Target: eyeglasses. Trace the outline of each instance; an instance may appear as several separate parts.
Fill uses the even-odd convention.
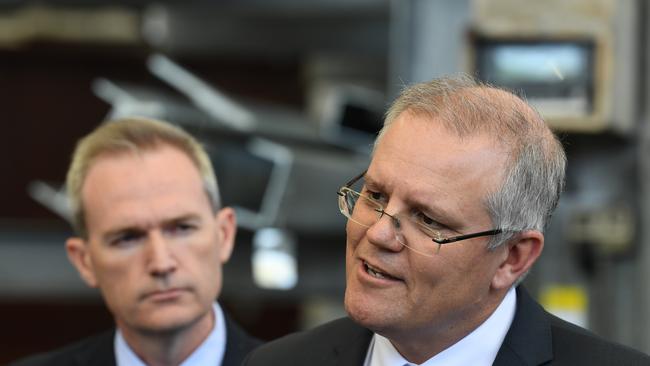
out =
[[[376,199],[356,191],[350,187],[364,176],[365,171],[342,186],[338,192],[338,201],[340,212],[354,223],[369,228],[379,221],[384,216],[389,217],[393,224],[397,241],[406,247],[420,254],[431,257],[438,253],[441,245],[478,237],[495,235],[503,232],[503,229],[495,229],[473,233],[453,236],[442,232],[440,224],[420,213],[411,214],[407,213],[391,214],[387,213],[382,203]],[[418,232],[422,233],[430,238],[438,245],[435,250],[413,248],[412,244],[408,244],[407,237],[413,240]]]

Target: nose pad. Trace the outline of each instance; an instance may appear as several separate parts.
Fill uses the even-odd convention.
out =
[[[380,220],[384,215],[387,216],[393,227],[395,238],[398,241],[405,246],[406,242],[402,232],[402,224],[401,219],[395,216],[388,213],[384,210],[381,210],[379,219]]]
[[[406,246],[406,240],[403,234],[402,227],[402,223],[399,218],[389,215],[391,221],[393,225],[393,228],[396,240],[403,245]]]
[[[392,224],[396,241],[406,248],[417,253],[427,257],[432,257],[438,254],[442,245],[431,240],[432,248],[426,248],[414,247],[414,245],[409,244],[404,235],[405,228],[401,219],[382,210],[381,215],[385,215],[388,216]],[[409,234],[414,235],[414,232]]]
[[[370,226],[366,232],[366,234],[370,242],[375,245],[396,252],[401,251],[405,245],[405,241],[401,233],[401,223],[399,219],[388,213],[383,210],[376,210],[379,215],[377,220],[374,224]],[[388,220],[381,220],[385,215]]]

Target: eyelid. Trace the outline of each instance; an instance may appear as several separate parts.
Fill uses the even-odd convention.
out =
[[[374,191],[382,191],[382,184],[376,181],[366,178],[365,177],[362,181],[363,187]]]
[[[176,220],[171,222],[162,229],[165,231],[173,234],[180,233],[188,233],[197,230],[199,227],[199,220],[195,219],[182,219]]]
[[[131,229],[127,229],[115,233],[107,237],[106,242],[110,245],[114,246],[126,241],[132,241],[141,239],[145,234],[140,231]]]
[[[163,223],[163,228],[179,226],[180,225],[192,225],[196,226],[201,222],[200,218],[193,215],[188,215],[186,216],[182,216],[177,218],[171,219]]]
[[[431,225],[423,223],[424,224],[428,226],[435,225],[439,226],[441,228],[448,228],[448,226],[441,222],[437,219],[426,213],[421,210],[419,210],[415,212],[413,216],[415,217],[420,216],[424,218],[426,218],[432,221],[433,222]]]
[[[412,200],[408,202],[409,207],[411,207],[413,215],[417,214],[421,214],[443,226],[447,228],[451,228],[451,226],[447,216],[444,213],[444,211],[440,212],[435,208],[424,204],[418,201]]]
[[[192,225],[192,224],[191,220],[185,219],[181,219],[177,220],[174,220],[163,226],[168,227],[174,227],[184,225]]]
[[[362,195],[363,194],[369,198],[376,201],[387,201],[386,196],[386,194],[379,190],[370,189],[364,186],[364,190],[362,191]],[[377,194],[381,196],[381,198],[376,198],[371,196]]]
[[[454,225],[453,219],[451,223],[446,216],[432,213],[432,208],[425,205],[418,201],[409,201],[407,198],[407,204],[412,215],[419,213],[436,222],[441,227],[437,230],[448,230],[459,233],[457,225]],[[370,178],[366,175],[364,178],[361,193],[369,197],[369,193],[377,193],[382,195],[382,201],[388,201],[388,195],[382,187],[381,182],[375,181]]]

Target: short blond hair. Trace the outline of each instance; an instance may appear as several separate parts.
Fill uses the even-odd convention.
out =
[[[78,235],[86,238],[87,234],[81,191],[87,175],[94,162],[101,156],[129,153],[136,153],[153,150],[166,146],[175,147],[187,155],[196,166],[201,176],[206,193],[215,212],[219,209],[221,205],[216,177],[209,157],[203,146],[196,139],[180,128],[169,123],[157,120],[134,117],[129,117],[105,122],[77,143],[67,175],[66,180],[67,190],[71,212],[72,224]]]

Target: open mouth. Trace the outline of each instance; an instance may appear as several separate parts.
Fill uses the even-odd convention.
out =
[[[363,260],[363,264],[367,273],[372,276],[379,279],[384,279],[398,281],[401,280],[384,272],[377,268],[372,266],[366,262],[364,261]]]

